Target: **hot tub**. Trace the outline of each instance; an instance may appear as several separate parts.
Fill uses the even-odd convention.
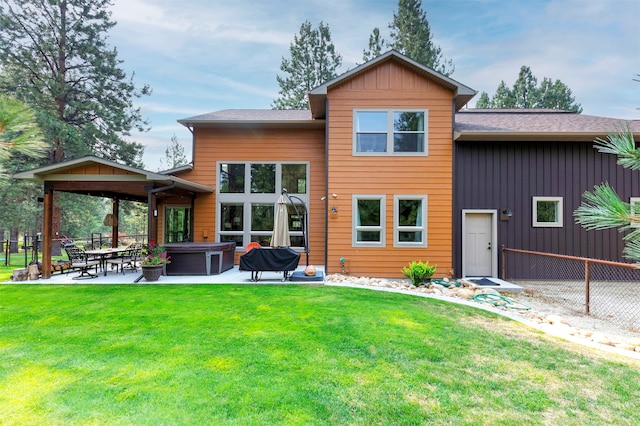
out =
[[[166,265],[166,275],[206,275],[219,274],[234,267],[236,245],[234,242],[224,243],[209,243],[185,242],[183,243],[169,243],[161,245],[167,250],[172,262]]]

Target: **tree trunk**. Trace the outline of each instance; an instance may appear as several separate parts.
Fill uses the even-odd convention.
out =
[[[15,228],[10,230],[10,253],[18,253],[18,237],[19,233],[17,228]]]

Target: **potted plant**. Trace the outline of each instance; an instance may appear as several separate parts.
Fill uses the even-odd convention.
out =
[[[141,264],[143,276],[148,281],[157,281],[162,274],[165,265],[171,262],[170,257],[167,253],[165,247],[157,245],[152,241],[144,249],[144,258]]]

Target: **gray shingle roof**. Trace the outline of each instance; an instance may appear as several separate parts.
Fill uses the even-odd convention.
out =
[[[567,111],[543,109],[469,109],[456,112],[454,128],[457,140],[592,140],[597,136],[604,136],[627,125],[635,133],[640,134],[640,120],[627,120],[579,114]],[[186,126],[237,126],[308,127],[320,128],[324,126],[324,120],[313,119],[310,110],[235,109],[227,109],[178,120]]]
[[[456,113],[454,129],[458,140],[474,139],[479,137],[497,139],[506,139],[510,135],[527,135],[531,136],[535,134],[544,137],[555,137],[560,138],[567,137],[592,139],[594,135],[605,135],[626,126],[635,132],[640,132],[640,120],[627,120],[579,114],[566,111],[535,109],[528,110],[520,109],[494,109],[472,110],[463,110]]]
[[[225,122],[277,122],[300,121],[312,121],[311,112],[308,110],[284,110],[262,109],[227,109],[178,120],[181,124],[190,123]]]

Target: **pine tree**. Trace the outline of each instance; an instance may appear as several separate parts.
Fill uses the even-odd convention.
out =
[[[492,108],[544,108],[557,109],[581,113],[582,109],[580,104],[576,103],[571,91],[566,85],[559,80],[552,81],[550,78],[545,77],[540,85],[537,84],[537,79],[533,74],[530,68],[526,66],[522,66],[520,70],[519,75],[512,88],[509,88],[504,81],[501,81],[494,95],[488,104]],[[486,103],[479,101],[476,105],[477,108],[486,108]]]
[[[577,223],[587,230],[596,230],[616,228],[621,232],[632,231],[624,237],[625,243],[624,256],[640,264],[640,203],[632,205],[621,200],[613,188],[607,182],[595,187],[593,192],[585,192],[583,196],[584,200],[574,213]],[[618,156],[618,165],[636,171],[640,170],[640,149],[636,145],[633,134],[629,127],[623,127],[616,132],[608,135],[607,139],[596,139],[596,148],[600,152],[606,154],[613,154]]]
[[[277,75],[277,81],[280,87],[279,96],[272,104],[272,109],[308,109],[308,92],[314,88],[337,76],[336,70],[342,65],[342,57],[337,53],[331,40],[330,27],[322,22],[314,29],[309,21],[305,21],[300,28],[299,35],[294,36],[294,40],[290,46],[290,59],[283,58],[280,68],[286,76]]]
[[[38,157],[42,155],[46,148],[43,136],[36,122],[36,117],[32,110],[23,103],[6,95],[0,94],[0,173],[2,170],[3,162],[7,160],[13,155],[19,154],[31,157]]]
[[[136,89],[132,76],[128,77],[121,67],[122,61],[117,59],[117,51],[106,44],[106,33],[115,25],[107,9],[111,4],[111,0],[63,0],[51,1],[29,0],[5,0],[0,3],[0,63],[3,73],[0,83],[0,92],[13,93],[36,111],[40,127],[51,144],[48,154],[49,162],[57,162],[87,154],[98,155],[108,159],[122,161],[130,165],[139,166],[143,149],[141,145],[124,139],[132,129],[147,130],[147,123],[142,119],[140,109],[133,106],[134,98],[151,93],[149,88]]]
[[[385,40],[381,37],[379,28],[377,26],[373,31],[369,38],[369,42],[368,49],[363,50],[363,61],[367,62],[377,57],[382,53],[385,46]]]
[[[444,75],[449,76],[454,72],[454,66],[452,60],[443,60],[441,48],[433,44],[431,30],[426,15],[423,9],[421,0],[399,0],[398,11],[393,16],[393,20],[389,25],[392,41],[390,46],[394,49],[412,59]]]
[[[476,108],[482,109],[489,108],[490,106],[490,99],[488,93],[483,91],[479,96],[479,97],[476,103]]]
[[[174,134],[171,138],[171,143],[165,150],[165,157],[160,159],[160,163],[162,168],[167,169],[174,169],[181,166],[188,164],[189,162],[185,154],[184,147],[179,143],[176,135]]]

